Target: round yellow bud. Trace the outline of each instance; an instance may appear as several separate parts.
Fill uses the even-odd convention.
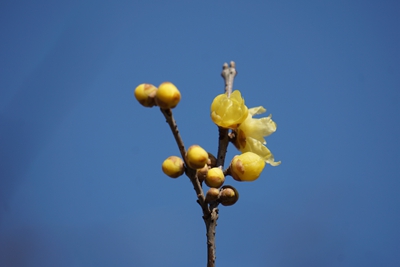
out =
[[[170,156],[163,162],[162,167],[163,172],[168,176],[172,178],[176,178],[182,175],[184,172],[185,171],[184,164],[183,160],[179,157],[175,156]]]
[[[234,204],[238,201],[239,197],[239,193],[238,192],[233,186],[227,185],[225,186],[223,186],[220,191],[219,200],[220,203],[225,206],[229,206]]]
[[[189,166],[193,169],[200,169],[204,167],[207,164],[208,160],[208,153],[201,147],[197,145],[191,145],[193,146],[189,147],[186,153],[186,161]]]
[[[181,95],[179,91],[176,87],[175,85],[170,82],[163,82],[158,88],[155,98],[156,103],[160,108],[164,109],[168,109],[176,107],[176,106],[179,102],[181,98]]]
[[[220,168],[216,167],[215,167],[208,170],[205,180],[206,185],[210,187],[218,188],[222,186],[225,180],[225,177],[222,170]]]
[[[229,169],[230,169],[230,173],[233,178],[238,181],[253,181],[257,179],[261,173],[265,165],[264,159],[252,152],[246,152],[236,156],[232,160]]]
[[[134,93],[135,97],[139,103],[145,107],[152,107],[156,105],[155,101],[155,97],[157,90],[157,89],[154,85],[150,84],[143,83],[136,87],[134,91]]]
[[[220,193],[219,189],[215,188],[210,188],[207,192],[205,198],[206,202],[210,202],[215,201],[218,199]]]

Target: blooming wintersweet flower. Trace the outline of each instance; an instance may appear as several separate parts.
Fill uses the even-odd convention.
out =
[[[221,127],[225,128],[236,129],[238,125],[246,119],[248,115],[248,109],[245,105],[244,100],[241,95],[240,91],[236,90],[229,95],[225,94],[221,94],[215,97],[211,105],[211,117],[214,123]]]
[[[261,106],[249,109],[248,115],[245,121],[239,125],[239,126],[236,130],[236,138],[234,144],[238,150],[239,150],[243,153],[248,152],[252,152],[258,155],[264,159],[267,163],[273,166],[278,166],[281,162],[275,162],[273,155],[267,147],[265,146],[266,144],[264,137],[268,136],[275,132],[277,127],[275,122],[272,119],[272,115],[259,119],[253,118],[254,115],[259,114],[266,112],[266,109]]]

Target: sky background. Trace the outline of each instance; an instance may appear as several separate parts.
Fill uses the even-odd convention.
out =
[[[182,93],[182,100],[173,111],[186,146],[198,144],[214,154],[217,150],[217,128],[209,117],[210,104],[215,96],[223,92],[224,86],[220,73],[224,62],[235,61],[238,72],[233,89],[240,89],[248,106],[264,106],[278,125],[277,132],[267,138],[268,146],[282,164],[277,167],[266,166],[260,178],[253,183],[238,183],[228,176],[226,184],[234,185],[240,193],[240,200],[232,207],[221,207],[217,230],[217,266],[302,266],[313,267],[336,266],[397,266],[400,259],[400,155],[400,1],[76,1],[67,1],[5,1],[0,4],[0,245],[0,266],[9,267],[151,266],[198,267],[206,265],[206,243],[205,228],[192,186],[185,175],[173,181],[162,173],[161,164],[164,159],[179,152],[168,126],[158,108],[143,108],[133,97],[133,88],[142,83],[160,84],[165,81],[172,81]],[[230,145],[227,157],[228,162],[238,152]]]

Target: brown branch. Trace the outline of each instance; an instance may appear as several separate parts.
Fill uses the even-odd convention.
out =
[[[203,218],[205,222],[206,226],[207,246],[207,267],[215,267],[216,251],[215,236],[218,217],[218,203],[214,203],[210,205],[211,212],[209,217],[207,218]]]
[[[229,130],[221,127],[219,127],[219,140],[218,149],[217,162],[217,166],[221,166],[223,167],[225,161],[225,157],[227,152],[227,148],[229,143]],[[225,85],[225,91],[228,95],[228,96],[232,93],[233,83],[234,79],[237,74],[235,62],[231,61],[229,67],[227,63],[224,63],[223,68],[221,75],[223,77]]]
[[[229,143],[228,133],[228,129],[222,128],[223,127],[218,127],[219,135],[218,152],[217,157],[217,161],[216,166],[221,166],[219,167],[223,168],[225,160],[225,157],[227,152],[227,148]]]
[[[174,137],[180,151],[182,157],[186,164],[185,157],[186,152],[184,144],[179,132],[177,124],[174,118],[173,117],[172,110],[170,109],[164,109],[160,108],[160,110],[163,114],[166,119],[166,121],[169,125]]]
[[[186,160],[186,155],[185,157],[186,152],[184,144],[179,132],[177,124],[173,116],[171,109],[160,109],[166,119],[166,121],[170,127],[183,159],[185,163],[186,169],[186,174],[189,178],[193,186],[198,198],[197,202],[201,206],[204,215],[210,213],[207,203],[205,201],[205,197],[203,192],[202,187],[196,175],[196,171],[188,167]]]
[[[203,216],[206,225],[207,237],[207,267],[215,267],[216,251],[215,236],[218,217],[218,202],[214,202],[210,204],[210,212],[209,216]],[[218,127],[219,131],[219,138],[217,160],[217,166],[223,167],[225,161],[225,157],[227,152],[227,148],[229,143],[229,130],[224,128]],[[235,63],[231,60],[229,68],[227,63],[224,63],[223,68],[221,75],[224,79],[225,85],[225,91],[229,96],[232,92],[233,82],[237,72],[235,67]]]

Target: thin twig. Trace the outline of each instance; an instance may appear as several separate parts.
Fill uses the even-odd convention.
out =
[[[160,110],[166,119],[166,121],[170,127],[181,154],[182,157],[185,161],[185,156],[186,152],[184,144],[179,132],[177,124],[174,118],[173,117],[172,110],[170,109],[164,109],[160,108]]]
[[[225,160],[226,152],[227,154],[227,149],[229,142],[228,133],[228,129],[223,128],[218,126],[219,136],[218,150],[216,166],[221,166],[219,167],[223,168]]]
[[[179,132],[177,124],[173,116],[171,109],[160,109],[166,119],[166,121],[170,127],[183,159],[185,163],[186,169],[186,174],[189,178],[193,186],[198,198],[197,202],[201,207],[203,211],[203,214],[209,214],[210,212],[207,204],[205,201],[205,197],[203,192],[202,187],[196,175],[196,171],[188,167],[186,160],[186,155],[185,157],[186,152],[184,144]]]
[[[233,81],[236,75],[237,75],[236,66],[234,61],[231,61],[229,67],[227,63],[224,63],[223,68],[221,75],[224,79],[225,83],[225,93],[227,93],[228,97],[229,97],[232,92],[233,85]]]
[[[227,152],[227,148],[229,143],[229,133],[228,129],[223,128],[219,126],[219,142],[218,146],[217,165],[223,167],[225,161],[225,157]],[[234,79],[237,74],[235,63],[235,62],[231,61],[229,67],[227,63],[224,63],[223,68],[221,75],[224,79],[225,85],[225,92],[228,96],[232,93],[233,83]]]

